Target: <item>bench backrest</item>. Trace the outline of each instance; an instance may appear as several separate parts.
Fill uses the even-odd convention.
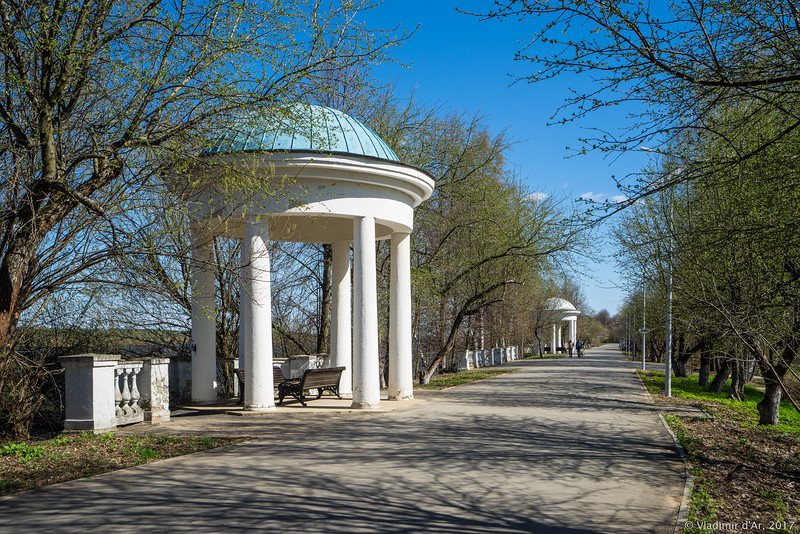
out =
[[[305,371],[300,385],[304,389],[314,389],[320,387],[333,387],[338,386],[342,373],[346,367],[333,367],[331,368],[309,369]]]
[[[279,384],[284,381],[284,378],[280,367],[273,366],[273,385],[275,388]],[[245,369],[235,369],[235,372],[243,385],[245,381],[246,371]]]

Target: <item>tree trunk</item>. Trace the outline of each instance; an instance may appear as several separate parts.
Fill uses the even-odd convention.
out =
[[[732,361],[732,369],[731,384],[729,394],[729,398],[740,401],[744,401],[745,399],[744,387],[747,381],[751,361],[738,357]]]
[[[699,382],[698,382],[700,386],[708,386],[708,383],[710,371],[710,358],[706,350],[702,350],[701,354],[699,376]]]
[[[756,359],[746,360],[745,367],[745,377],[744,384],[751,382],[754,376],[756,365]]]
[[[765,394],[763,400],[757,404],[757,408],[760,416],[759,420],[759,424],[764,425],[774,425],[778,423],[779,419],[779,410],[781,398],[781,389],[778,383],[773,380],[767,380],[765,377]]]
[[[430,378],[438,367],[443,361],[448,352],[453,348],[461,325],[465,319],[475,314],[479,313],[485,308],[499,302],[503,302],[501,298],[486,300],[487,296],[496,290],[516,282],[505,280],[497,283],[470,297],[461,307],[454,319],[450,328],[449,334],[444,336],[445,339],[442,347],[432,361],[428,365],[424,372],[423,379],[424,384],[429,383]],[[440,309],[440,316],[443,320],[444,312],[444,308]]]
[[[317,338],[316,349],[316,353],[324,353],[328,352],[329,341],[331,300],[332,292],[331,284],[332,254],[332,244],[323,244],[323,275],[321,291],[321,303],[319,328]]]
[[[689,376],[685,359],[679,357],[674,360],[672,368],[675,376],[684,378]]]
[[[688,349],[685,348],[685,335],[679,336],[676,344],[677,346],[675,352],[676,356],[673,362],[673,367],[676,377],[680,377],[685,378],[689,377],[690,373],[687,365],[693,354],[699,350],[702,350],[702,341]],[[705,384],[702,385],[707,385],[707,379]]]
[[[718,366],[718,369],[716,374],[708,389],[709,392],[717,393],[721,393],[724,385],[730,375],[731,369],[730,362],[726,359],[721,362]]]
[[[794,360],[797,348],[796,341],[788,343],[782,353],[776,354],[777,358],[759,358],[759,364],[765,383],[765,395],[763,399],[757,406],[760,415],[759,424],[766,425],[776,425],[779,420],[779,409],[782,396],[781,381]],[[797,407],[790,395],[787,400]]]

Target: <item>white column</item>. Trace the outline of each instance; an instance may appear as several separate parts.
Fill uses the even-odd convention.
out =
[[[577,342],[577,317],[573,317],[571,320],[570,325],[570,337],[573,342]]]
[[[561,346],[563,342],[562,325],[560,321],[557,326],[558,333],[557,335],[558,345]]]
[[[249,259],[245,256],[249,251],[242,240],[240,244],[239,290],[239,297],[240,306],[239,310],[238,351],[238,364],[234,365],[235,369],[245,369],[245,341],[250,335],[247,329],[251,326],[251,322],[247,316],[250,308],[244,305],[248,298],[249,292],[249,284],[247,283]],[[241,397],[239,380],[234,375],[233,380],[233,387],[234,395]]]
[[[251,335],[248,330],[252,323],[248,317],[249,307],[243,305],[249,297],[249,285],[248,281],[249,259],[249,249],[243,240],[240,247],[239,290],[240,294],[239,325],[239,344],[238,342],[239,369],[245,369],[245,348],[246,344],[245,340]],[[238,385],[238,379],[233,382]]]
[[[411,303],[410,256],[410,233],[392,233],[391,238],[391,276],[390,299],[389,352],[389,368],[388,395],[390,400],[404,400],[413,398],[412,328],[411,321],[412,316]]]
[[[270,259],[268,249],[269,237],[268,220],[251,219],[246,221],[244,231],[243,256],[250,259],[246,266],[246,283],[249,289],[245,299],[240,305],[245,310],[246,324],[245,353],[245,388],[244,409],[252,411],[275,411],[273,387],[273,364],[270,277]]]
[[[213,255],[212,237],[195,233],[194,238],[194,247],[191,264],[191,300],[192,361],[191,374],[192,378],[191,393],[192,403],[212,403],[217,401],[216,382],[216,357],[215,284],[214,271],[211,263]]]
[[[345,241],[332,243],[331,342],[331,366],[343,366],[347,368],[341,375],[339,391],[343,395],[352,393],[352,381],[351,316],[351,294],[350,243]]]
[[[355,217],[354,222],[354,282],[353,286],[354,298],[353,323],[353,408],[372,409],[379,407],[380,398],[377,307],[377,293],[375,251],[375,222],[373,217]]]
[[[553,322],[552,327],[552,337],[551,350],[551,354],[556,354],[557,350],[557,327],[555,322]]]

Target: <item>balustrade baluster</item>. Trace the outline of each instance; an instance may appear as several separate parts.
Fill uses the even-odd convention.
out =
[[[122,368],[117,367],[115,370],[114,385],[115,409],[115,414],[117,418],[123,417],[124,413],[121,407],[122,401],[122,394],[120,388],[120,378],[123,372]]]
[[[123,387],[122,396],[122,402],[121,407],[123,412],[125,416],[129,416],[131,414],[132,410],[130,406],[131,394],[129,386],[129,382],[128,378],[131,373],[131,369],[126,366],[123,370],[123,376],[122,383]]]
[[[139,405],[140,394],[138,389],[137,380],[137,376],[141,369],[139,367],[135,367],[131,369],[130,378],[131,401],[130,403],[132,412],[137,413],[141,411],[141,407]]]

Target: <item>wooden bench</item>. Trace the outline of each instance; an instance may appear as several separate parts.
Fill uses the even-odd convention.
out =
[[[340,379],[345,367],[334,367],[330,368],[308,369],[304,372],[303,377],[298,381],[284,381],[278,385],[279,405],[281,405],[286,396],[293,396],[304,406],[306,406],[306,392],[314,389],[318,390],[317,399],[321,398],[324,391],[330,391],[340,399],[339,388]]]
[[[244,396],[246,369],[234,369],[239,383],[239,400],[238,404],[244,404]],[[277,387],[286,380],[283,375],[280,367],[273,366],[273,388]],[[300,380],[294,379],[295,382]]]

